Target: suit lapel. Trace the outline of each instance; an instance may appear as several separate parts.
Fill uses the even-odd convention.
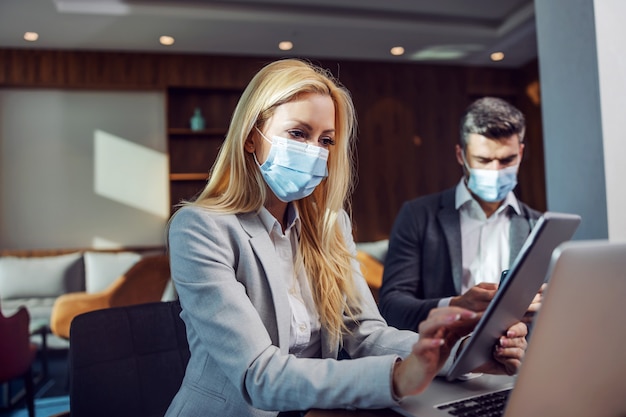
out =
[[[263,321],[267,323],[270,334],[275,333],[278,338],[278,345],[282,353],[287,354],[289,349],[290,329],[290,320],[291,314],[289,305],[285,302],[275,302],[272,300],[282,300],[288,292],[288,288],[279,270],[276,265],[276,255],[273,244],[258,215],[250,213],[237,216],[243,228],[250,236],[250,244],[254,252],[262,265],[263,271],[259,271],[258,279],[264,279],[267,281],[270,291],[264,298],[264,302],[266,306],[266,311],[275,311],[276,316],[273,321],[275,328],[271,328],[272,323],[268,323],[268,317],[262,317]]]
[[[525,216],[516,214],[511,217],[510,230],[510,255],[509,264],[512,265],[521,249],[525,241],[530,233],[530,226],[528,221]]]
[[[457,294],[460,294],[462,281],[462,248],[459,213],[455,208],[455,189],[453,188],[442,194],[440,210],[437,215],[440,224],[447,242],[448,246],[454,284]]]

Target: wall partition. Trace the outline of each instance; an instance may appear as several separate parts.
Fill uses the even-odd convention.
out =
[[[163,94],[158,92],[74,91],[50,89],[0,89],[0,248],[7,249],[139,246],[164,245],[164,227],[169,214],[168,170],[166,149]]]

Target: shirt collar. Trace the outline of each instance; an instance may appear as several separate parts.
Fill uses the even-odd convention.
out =
[[[259,212],[259,216],[264,227],[270,235],[274,229],[282,234],[281,226],[279,221],[263,206]],[[294,204],[290,202],[287,206],[287,221],[288,219],[286,230],[288,230],[294,227],[298,237],[300,235],[301,222],[299,218],[299,214],[297,208]]]
[[[467,188],[464,177],[462,177],[456,187],[455,198],[455,209],[459,210],[462,207],[474,201],[478,203]],[[498,209],[497,212],[503,211],[506,207],[510,207],[517,215],[521,215],[521,210],[517,199],[512,191],[507,194],[503,203]]]

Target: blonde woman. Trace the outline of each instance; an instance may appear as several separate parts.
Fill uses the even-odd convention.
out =
[[[474,312],[452,307],[435,310],[419,327],[419,333],[388,327],[379,313],[356,260],[348,209],[353,183],[353,149],[356,126],[355,113],[349,93],[328,72],[301,60],[287,59],[268,64],[257,73],[244,92],[236,108],[226,138],[204,191],[192,202],[185,203],[170,220],[168,240],[172,275],[181,303],[191,355],[183,382],[168,410],[167,416],[235,417],[300,415],[292,410],[316,408],[380,408],[394,406],[403,396],[420,393],[443,367],[460,338],[469,332],[476,321]],[[519,323],[511,327],[495,351],[490,371],[513,374],[517,369],[526,349],[526,327]],[[352,360],[336,360],[340,349],[344,349]]]

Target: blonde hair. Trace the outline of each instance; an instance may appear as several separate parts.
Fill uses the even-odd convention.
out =
[[[207,185],[192,204],[227,213],[253,212],[260,210],[266,200],[267,188],[252,154],[243,150],[246,139],[252,135],[255,127],[261,128],[279,105],[296,100],[301,94],[314,93],[329,96],[333,101],[335,108],[335,144],[330,150],[328,161],[328,175],[310,196],[294,202],[298,209],[302,225],[299,245],[298,262],[303,265],[309,279],[321,323],[331,336],[332,340],[341,343],[343,333],[350,330],[344,322],[344,315],[354,320],[360,309],[361,300],[353,281],[352,257],[347,248],[338,218],[342,209],[350,210],[350,198],[354,185],[354,145],[356,126],[355,110],[349,93],[328,71],[298,59],[285,59],[268,64],[255,75],[243,93],[235,109],[227,135],[211,171]]]

